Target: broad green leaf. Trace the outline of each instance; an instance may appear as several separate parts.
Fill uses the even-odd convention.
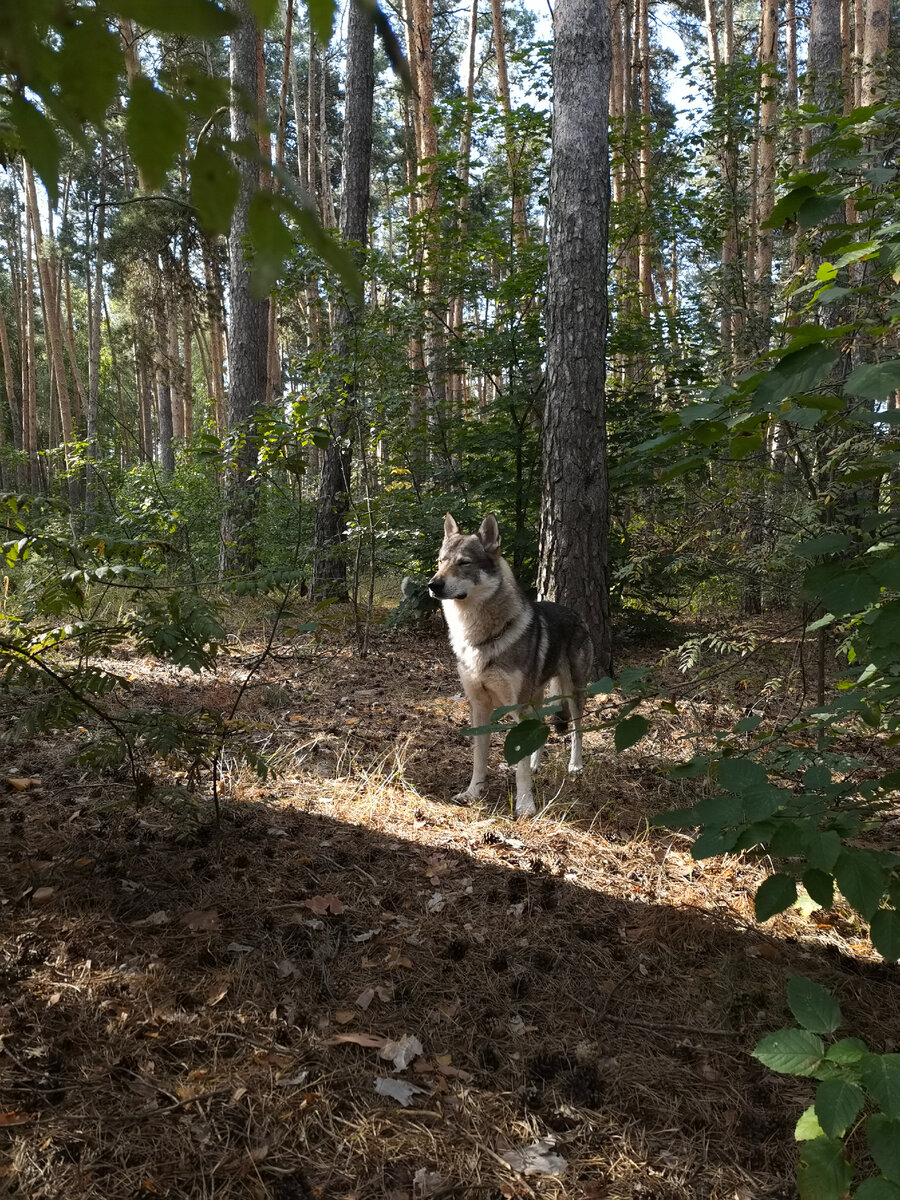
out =
[[[842,1019],[840,1006],[833,996],[822,986],[809,978],[795,975],[788,980],[786,988],[788,1004],[794,1016],[804,1029],[814,1033],[832,1033],[840,1026]]]
[[[758,921],[763,922],[792,906],[797,900],[796,882],[793,877],[779,873],[768,877],[757,890],[754,901],[755,916]]]
[[[757,401],[771,411],[775,410],[780,403],[789,396],[808,392],[819,385],[839,359],[839,352],[836,348],[819,343],[807,345],[783,357],[756,388]]]
[[[351,302],[358,307],[362,302],[363,296],[362,282],[357,265],[351,253],[324,230],[316,212],[302,205],[292,205],[291,214],[298,226],[301,236],[308,247],[316,253],[334,270],[348,294]]]
[[[51,203],[55,206],[58,196],[58,170],[61,153],[60,141],[54,126],[42,112],[19,93],[12,97],[9,107],[10,118],[19,138],[23,155],[41,179],[48,193]]]
[[[161,188],[178,154],[184,146],[187,130],[187,115],[182,105],[157,89],[144,75],[138,75],[130,83],[130,98],[126,113],[126,137],[136,165],[150,188]]]
[[[310,24],[313,31],[321,43],[327,44],[330,40],[333,27],[336,8],[336,0],[306,0]]]
[[[117,13],[130,18],[146,29],[206,39],[219,37],[228,33],[238,24],[237,19],[212,0],[167,0],[163,4],[158,0],[114,0],[113,7]]]
[[[841,552],[852,545],[852,538],[846,533],[831,533],[797,544],[794,551],[803,558],[812,559],[824,555]]]
[[[616,686],[614,681],[609,677],[604,677],[599,680],[590,683],[585,690],[585,695],[592,696],[602,694],[609,694],[613,692]]]
[[[92,10],[79,8],[79,23],[67,24],[64,29],[61,48],[56,56],[56,65],[60,103],[77,122],[101,123],[116,94],[118,77],[122,69],[122,54],[118,37],[107,28],[105,20]]]
[[[887,886],[889,871],[876,852],[849,847],[844,847],[834,867],[835,881],[845,897],[862,916],[871,921]]]
[[[813,1076],[823,1061],[825,1048],[821,1038],[804,1029],[785,1029],[766,1035],[758,1044],[752,1052],[752,1056],[758,1059],[762,1064],[779,1073],[807,1076]]]
[[[884,1115],[894,1120],[900,1120],[900,1053],[878,1055],[874,1054],[868,1055],[863,1059],[861,1066],[861,1080],[867,1091]]]
[[[892,909],[879,909],[872,917],[870,927],[870,935],[875,948],[887,962],[900,960],[900,913]]]
[[[841,1140],[823,1137],[802,1144],[797,1174],[797,1181],[800,1200],[840,1200],[852,1181],[854,1171],[852,1166],[844,1157],[844,1147]]]
[[[730,852],[735,846],[739,837],[739,831],[733,830],[710,829],[705,831],[696,839],[691,848],[691,857],[696,861]]]
[[[756,432],[745,432],[733,437],[729,444],[729,455],[732,460],[739,461],[762,447],[764,439],[764,434]]]
[[[844,385],[845,392],[851,395],[868,399],[881,400],[890,395],[900,387],[900,357],[876,363],[863,364],[851,372]]]
[[[204,140],[197,151],[191,171],[190,196],[203,226],[214,233],[227,234],[239,190],[239,174],[229,157],[218,148]]]
[[[830,1062],[841,1065],[852,1065],[857,1063],[869,1053],[867,1045],[858,1038],[843,1038],[832,1044],[826,1052],[826,1059]]]
[[[752,714],[741,719],[733,726],[733,732],[742,733],[753,732],[762,722],[764,718],[756,714]]]
[[[718,768],[718,781],[721,786],[733,792],[740,792],[749,788],[766,784],[768,778],[765,770],[761,765],[750,759],[742,757],[722,759]]]
[[[843,197],[832,195],[815,195],[806,199],[797,210],[796,217],[797,222],[803,229],[808,230],[828,220],[844,203]]]
[[[791,219],[802,205],[815,195],[811,187],[804,185],[793,189],[775,203],[770,218],[762,224],[762,229],[776,229],[784,225],[787,220]]]
[[[257,192],[251,199],[248,221],[249,237],[253,254],[252,292],[257,299],[269,295],[282,269],[285,261],[292,252],[294,244],[292,236],[275,205],[275,199],[270,192]]]
[[[883,1177],[877,1177],[864,1180],[854,1193],[854,1200],[900,1200],[900,1188]]]
[[[866,1126],[867,1139],[872,1157],[883,1174],[893,1183],[900,1183],[900,1120],[891,1119],[880,1113],[876,1113],[869,1117]]]
[[[834,887],[832,876],[824,871],[814,868],[805,871],[802,877],[802,882],[810,896],[815,902],[824,908],[829,909],[833,905]]]
[[[815,1106],[811,1105],[802,1113],[795,1126],[794,1137],[796,1141],[807,1141],[824,1136],[824,1131],[821,1126],[816,1115]]]
[[[830,874],[842,849],[842,841],[837,831],[829,830],[815,833],[809,840],[806,851],[807,861],[811,867]]]
[[[865,1102],[864,1092],[858,1086],[840,1079],[829,1079],[821,1082],[817,1088],[815,1102],[815,1112],[825,1134],[830,1137],[838,1137],[844,1134],[857,1117]]]
[[[651,726],[649,721],[641,715],[632,715],[616,723],[614,738],[616,752],[619,753],[635,744],[647,733]]]
[[[260,28],[266,29],[273,21],[278,11],[278,0],[248,0],[249,6]]]
[[[504,743],[504,754],[506,761],[512,765],[517,764],[520,760],[533,753],[546,743],[549,733],[549,728],[545,722],[534,718],[529,718],[516,725],[506,736]]]

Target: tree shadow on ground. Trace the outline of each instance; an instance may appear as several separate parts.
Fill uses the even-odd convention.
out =
[[[812,1092],[804,1082],[772,1076],[747,1055],[760,1034],[785,1023],[783,983],[793,973],[810,974],[837,991],[849,1024],[881,1048],[898,1026],[900,987],[896,970],[835,959],[706,912],[657,904],[639,878],[628,900],[583,885],[585,838],[539,821],[521,827],[421,800],[407,814],[364,793],[336,819],[323,812],[328,802],[284,794],[278,803],[226,803],[221,832],[166,804],[123,809],[82,799],[76,790],[40,800],[25,792],[4,797],[0,978],[2,1188],[10,1196],[112,1198],[137,1196],[306,1198],[557,1197],[719,1200],[793,1195],[793,1123]],[[501,1156],[546,1137],[567,1166],[561,1177],[517,1175]],[[371,1041],[416,1036],[423,1053],[399,1072]],[[378,1077],[405,1081],[417,1088],[409,1108],[375,1092]]]

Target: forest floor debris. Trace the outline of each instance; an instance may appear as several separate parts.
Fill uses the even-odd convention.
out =
[[[752,899],[766,865],[737,855],[693,862],[689,836],[649,827],[651,814],[689,802],[659,765],[694,752],[725,712],[738,716],[770,684],[764,653],[679,697],[645,741],[617,756],[607,728],[587,733],[584,775],[569,778],[559,742],[553,738],[540,786],[546,811],[534,821],[509,821],[512,774],[498,767],[498,736],[487,799],[479,808],[456,808],[448,800],[468,775],[466,710],[438,624],[424,630],[390,629],[377,636],[365,662],[353,657],[343,630],[281,646],[254,676],[239,711],[277,773],[262,781],[236,758],[223,760],[221,828],[214,823],[208,779],[193,793],[183,763],[158,764],[138,804],[125,775],[102,775],[71,760],[83,732],[20,743],[0,777],[0,1193],[36,1200],[205,1197],[286,1200],[415,1200],[434,1197],[548,1197],[590,1200],[774,1200],[793,1196],[794,1122],[811,1097],[811,1085],[767,1072],[747,1054],[761,1035],[788,1022],[783,985],[791,974],[809,974],[836,992],[852,1030],[883,1050],[900,1050],[900,972],[874,955],[848,909],[796,908],[761,927],[753,919]],[[246,631],[216,675],[188,676],[132,654],[109,665],[132,680],[131,702],[179,710],[231,703],[262,643]],[[770,688],[771,703],[797,703],[797,677]],[[660,650],[636,651],[631,666],[656,661]]]

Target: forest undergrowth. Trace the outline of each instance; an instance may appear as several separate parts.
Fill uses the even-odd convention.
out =
[[[101,666],[129,680],[128,704],[183,714],[201,706],[229,712],[240,690],[244,735],[273,769],[264,779],[226,751],[219,766],[217,823],[209,771],[192,774],[177,756],[142,763],[138,800],[127,774],[77,764],[89,726],[17,742],[0,773],[0,1022],[4,1069],[0,1082],[0,1190],[12,1196],[293,1198],[546,1197],[743,1200],[794,1195],[794,1120],[813,1095],[812,1082],[770,1073],[749,1055],[762,1034],[784,1023],[784,980],[809,974],[837,995],[852,1030],[886,1051],[898,1049],[900,974],[877,956],[849,905],[821,910],[808,899],[760,926],[752,900],[772,864],[745,854],[693,861],[690,836],[650,825],[653,814],[695,802],[707,782],[669,779],[664,767],[702,752],[719,729],[751,711],[787,724],[814,671],[799,614],[671,626],[671,645],[626,642],[619,668],[657,666],[660,699],[641,702],[653,732],[618,755],[603,714],[616,695],[591,701],[584,774],[568,778],[560,740],[553,735],[540,782],[541,816],[521,823],[510,820],[512,773],[504,770],[497,736],[487,797],[477,809],[449,803],[468,773],[466,711],[439,618],[417,629],[379,627],[365,660],[354,654],[352,621],[338,613],[324,629],[273,642],[258,622],[232,629],[216,670],[187,674],[126,646]],[[722,624],[752,652],[705,661],[703,648]],[[846,748],[877,760],[876,733]]]

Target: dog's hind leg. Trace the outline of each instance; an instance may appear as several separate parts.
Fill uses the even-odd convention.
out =
[[[584,704],[584,694],[577,687],[570,668],[566,667],[560,671],[558,682],[561,694],[566,697],[563,703],[563,711],[568,714],[572,727],[568,772],[576,773],[583,769],[582,750],[582,720]]]

